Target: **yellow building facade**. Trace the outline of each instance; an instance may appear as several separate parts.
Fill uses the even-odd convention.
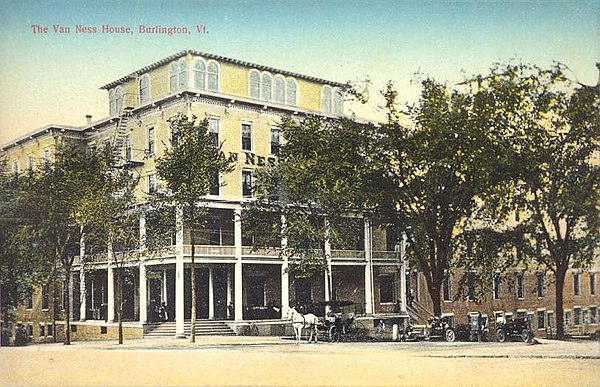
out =
[[[141,179],[136,193],[141,206],[147,201],[148,195],[160,182],[155,162],[171,144],[170,120],[182,114],[199,120],[208,119],[210,131],[217,137],[225,154],[237,161],[234,171],[219,177],[220,185],[206,198],[211,212],[207,230],[202,230],[195,263],[198,287],[197,307],[199,319],[226,321],[233,330],[245,320],[280,321],[291,304],[316,304],[336,299],[351,300],[355,313],[368,314],[395,311],[402,288],[398,255],[382,230],[372,227],[367,219],[357,232],[360,241],[354,250],[331,250],[331,284],[327,284],[328,278],[294,279],[287,274],[287,262],[276,249],[258,251],[250,247],[244,238],[240,215],[243,203],[252,199],[252,182],[255,169],[276,163],[277,149],[282,140],[277,127],[283,118],[316,115],[332,117],[344,115],[343,84],[269,67],[191,50],[186,50],[165,58],[101,87],[108,93],[108,117],[93,122],[89,115],[87,124],[81,127],[50,125],[5,145],[2,150],[13,172],[20,173],[53,156],[56,143],[65,136],[81,139],[91,149],[97,149],[108,143],[117,146],[118,155]],[[130,263],[125,293],[124,316],[129,328],[142,334],[160,331],[156,322],[163,322],[163,332],[183,336],[188,333],[189,313],[191,303],[189,230],[177,225],[170,247],[161,253]],[[83,338],[90,335],[90,325],[110,326],[116,320],[115,299],[115,268],[107,254],[89,251],[81,240],[81,253],[76,262],[70,285],[71,316]],[[140,236],[150,226],[143,217],[139,224]]]

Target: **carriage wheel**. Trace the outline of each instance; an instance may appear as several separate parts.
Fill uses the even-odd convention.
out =
[[[360,322],[358,322],[354,321],[351,327],[351,331],[353,332],[355,341],[365,341],[365,340],[367,336],[367,330],[365,326]]]
[[[331,326],[328,333],[329,338],[330,342],[339,342],[340,340],[340,333],[338,329],[334,326]]]

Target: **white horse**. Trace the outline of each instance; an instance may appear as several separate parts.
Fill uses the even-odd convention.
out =
[[[314,342],[317,343],[317,335],[318,331],[317,327],[319,323],[318,317],[311,313],[305,314],[303,315],[297,311],[293,306],[288,311],[287,319],[291,321],[295,333],[296,339],[296,344],[300,344],[302,329],[305,328],[309,329],[308,343],[312,342],[314,336]]]

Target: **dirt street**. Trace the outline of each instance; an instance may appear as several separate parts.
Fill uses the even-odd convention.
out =
[[[328,385],[360,386],[371,385],[455,385],[590,386],[600,386],[600,341],[558,342],[542,340],[540,345],[529,345],[521,343],[458,343],[430,342],[408,343],[324,343],[295,345],[292,341],[275,338],[199,338],[195,345],[183,340],[134,340],[120,347],[113,342],[93,342],[79,343],[66,347],[60,344],[37,345],[18,348],[0,348],[0,385],[244,385],[313,386]]]

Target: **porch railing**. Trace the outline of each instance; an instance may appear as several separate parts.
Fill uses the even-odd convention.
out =
[[[332,250],[331,254],[332,258],[332,259],[355,260],[364,260],[365,258],[365,252],[361,250]]]

